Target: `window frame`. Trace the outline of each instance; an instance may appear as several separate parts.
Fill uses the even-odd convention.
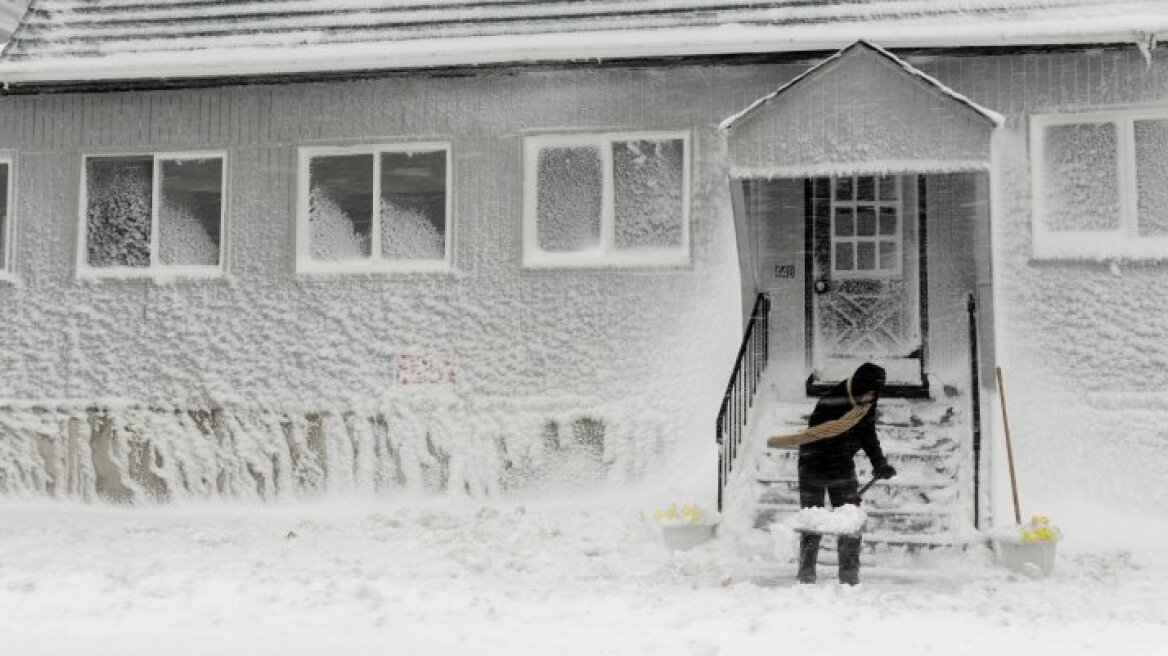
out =
[[[0,241],[3,245],[3,250],[0,254],[2,258],[2,266],[0,266],[0,281],[15,283],[18,280],[14,261],[16,250],[14,244],[16,233],[14,222],[13,211],[15,207],[15,182],[16,178],[15,167],[15,153],[0,150],[0,163],[7,164],[8,168],[7,178],[4,182],[7,186],[7,196],[4,225],[0,227]]]
[[[1030,149],[1033,256],[1038,259],[1141,259],[1168,259],[1168,236],[1143,236],[1139,235],[1138,178],[1139,172],[1134,137],[1134,123],[1143,120],[1168,120],[1168,107],[1137,110],[1118,110],[1032,115],[1030,119]],[[1107,230],[1084,230],[1062,231],[1052,230],[1045,226],[1046,212],[1045,193],[1048,180],[1044,164],[1046,148],[1044,131],[1053,126],[1104,123],[1115,124],[1117,141],[1116,173],[1119,213],[1118,228]]]
[[[77,250],[77,276],[81,278],[102,279],[128,279],[182,277],[187,278],[216,278],[224,276],[227,269],[228,206],[229,198],[227,187],[229,161],[227,151],[223,150],[208,151],[130,151],[91,153],[83,154],[81,160],[79,204],[78,212],[79,228]],[[120,265],[105,267],[91,266],[88,261],[88,162],[95,159],[126,159],[150,156],[152,163],[150,264],[143,267]],[[159,220],[161,173],[162,162],[167,161],[217,159],[221,160],[219,262],[215,265],[164,265],[159,262]]]
[[[831,277],[835,279],[898,279],[904,276],[904,191],[901,174],[851,174],[853,189],[853,199],[845,201],[837,199],[835,191],[835,181],[845,176],[832,176],[830,241],[831,245]],[[876,268],[868,270],[857,269],[841,270],[837,268],[836,253],[836,244],[840,242],[855,244],[864,243],[874,243]],[[873,208],[876,222],[876,234],[869,236],[858,236],[859,227],[858,210],[861,206]],[[841,237],[836,234],[837,211],[839,207],[851,208],[853,213],[853,235]],[[880,209],[887,206],[894,206],[896,211],[896,231],[892,236],[880,234]],[[857,180],[862,177],[874,178],[875,196],[873,200],[860,200],[856,198]],[[895,241],[894,268],[880,269],[880,243]],[[881,199],[880,194],[880,180],[885,177],[893,178],[896,190],[896,199]],[[853,265],[858,262],[858,248],[853,246]]]
[[[692,200],[692,167],[691,136],[690,131],[633,131],[627,132],[572,133],[530,135],[524,138],[523,190],[524,194],[522,259],[524,268],[599,267],[607,266],[636,267],[685,266],[691,264],[691,235],[690,216]],[[645,247],[618,249],[615,245],[615,181],[612,146],[614,142],[637,140],[667,141],[681,140],[683,149],[682,176],[682,242],[676,247]],[[544,250],[539,247],[537,206],[538,182],[538,159],[541,148],[556,147],[597,147],[601,150],[602,176],[600,243],[598,247],[585,251],[557,252]]]
[[[455,223],[453,191],[453,146],[451,141],[428,141],[424,142],[399,142],[346,145],[325,145],[303,146],[298,149],[298,171],[295,244],[296,274],[337,274],[434,272],[445,273],[453,270],[454,230]],[[421,153],[426,152],[445,152],[445,207],[444,258],[438,259],[388,260],[381,256],[381,226],[379,206],[381,195],[381,154],[386,153]],[[374,203],[370,239],[370,255],[368,259],[357,261],[321,261],[312,259],[310,254],[309,203],[311,191],[310,162],[312,158],[322,156],[364,155],[371,155],[373,160],[373,184],[370,202]]]

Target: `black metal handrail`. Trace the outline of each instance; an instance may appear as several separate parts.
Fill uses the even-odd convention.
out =
[[[767,364],[769,353],[769,315],[771,304],[769,296],[761,292],[757,297],[717,417],[715,431],[719,451],[718,458],[718,480],[717,503],[718,511],[722,511],[724,490],[730,472],[732,471],[742,437],[742,430],[747,422],[749,409],[752,405],[760,377]]]
[[[971,293],[968,298],[967,308],[969,320],[969,344],[971,384],[972,441],[973,459],[973,520],[975,529],[980,529],[980,468],[982,433],[981,435],[979,358],[978,313],[976,297]]]

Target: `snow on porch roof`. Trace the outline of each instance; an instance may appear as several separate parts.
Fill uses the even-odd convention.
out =
[[[831,68],[833,64],[857,48],[867,49],[878,54],[920,82],[975,112],[997,127],[1005,121],[1000,114],[979,105],[963,95],[951,89],[932,77],[884,49],[866,41],[860,40],[836,53],[802,73],[773,92],[760,98],[739,112],[723,120],[719,125],[720,130],[729,130],[760,108],[790,89]]]
[[[297,74],[535,62],[772,52],[833,50],[863,38],[894,48],[1136,42],[1146,44],[1168,33],[1168,0],[370,0],[35,0],[0,58],[0,80],[11,86],[79,82]]]

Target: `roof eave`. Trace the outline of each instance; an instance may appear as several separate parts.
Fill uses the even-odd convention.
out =
[[[524,64],[534,62],[639,59],[697,56],[835,51],[858,40],[878,41],[886,48],[897,49],[1144,44],[1168,37],[1168,19],[1154,31],[1132,31],[1002,35],[973,33],[960,37],[936,34],[936,28],[892,30],[886,35],[865,35],[859,25],[809,34],[807,29],[735,26],[646,31],[587,32],[551,35],[515,35],[451,39],[433,39],[370,44],[322,44],[296,47],[252,48],[79,56],[26,61],[14,60],[0,61],[0,82],[6,87],[128,81],[323,74],[349,71],[430,69]]]

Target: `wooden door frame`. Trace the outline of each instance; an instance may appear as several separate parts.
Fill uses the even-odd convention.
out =
[[[930,398],[928,378],[926,372],[929,354],[928,293],[927,212],[926,177],[923,173],[899,175],[914,175],[917,180],[917,223],[919,270],[918,310],[921,341],[920,351],[921,385],[887,385],[883,392],[885,396],[911,398]],[[806,393],[810,396],[820,396],[830,390],[835,384],[817,383],[814,378],[814,334],[815,274],[814,193],[815,177],[804,178],[804,207],[805,355],[805,367],[809,373],[806,382]],[[819,176],[823,179],[832,180],[833,176]],[[911,217],[911,208],[904,214]]]

